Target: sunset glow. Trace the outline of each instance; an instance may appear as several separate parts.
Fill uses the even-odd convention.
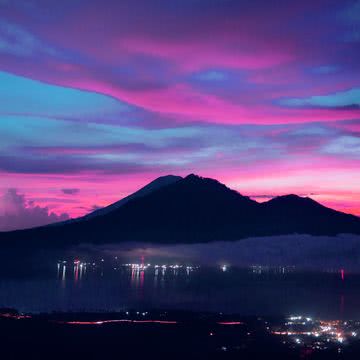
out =
[[[360,214],[360,2],[355,0],[329,0],[289,2],[284,0],[222,1],[183,0],[167,1],[108,1],[63,0],[49,3],[45,0],[23,1],[0,1],[0,230],[11,230],[80,216],[123,198],[160,176],[170,174],[185,176],[191,172],[216,179],[258,201],[265,201],[275,196],[291,193],[308,196],[325,205],[347,213]],[[7,216],[16,214],[17,220],[10,224]]]

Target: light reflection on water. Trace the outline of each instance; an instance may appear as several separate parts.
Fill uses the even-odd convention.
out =
[[[140,269],[119,266],[115,268],[88,264],[62,263],[55,267],[53,273],[46,274],[41,278],[2,280],[0,284],[0,306],[13,307],[23,311],[113,310],[163,308],[202,311],[213,311],[239,313],[245,315],[286,315],[292,313],[305,313],[315,316],[338,318],[360,318],[360,311],[358,307],[360,300],[360,275],[352,274],[344,274],[344,270],[333,273],[321,273],[299,272],[291,268],[274,268],[254,267],[247,269],[226,268],[220,267],[191,270],[187,268],[154,268]]]

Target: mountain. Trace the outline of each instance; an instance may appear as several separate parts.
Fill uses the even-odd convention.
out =
[[[156,179],[151,182],[134,193],[106,207],[98,209],[91,213],[81,218],[87,220],[91,219],[95,217],[107,214],[119,208],[124,205],[131,200],[137,198],[142,197],[149,194],[154,191],[159,189],[164,186],[172,184],[182,179],[182,176],[166,175],[168,176],[163,176]]]
[[[266,225],[268,233],[281,234],[291,234],[295,233],[300,234],[323,235],[333,236],[342,233],[348,233],[359,234],[359,228],[360,218],[356,216],[340,212],[326,207],[308,197],[302,197],[292,194],[283,196],[276,197],[262,204],[262,208],[266,215]]]
[[[264,203],[259,203],[229,188],[215,180],[201,177],[191,174],[184,178],[170,176],[158,179],[136,193],[104,209],[78,221],[55,227],[45,227],[0,234],[0,241],[3,246],[22,247],[29,245],[29,247],[58,248],[84,243],[102,244],[132,241],[159,243],[194,243],[221,240],[238,240],[246,237],[283,235],[296,233],[318,235],[334,235],[342,233],[360,234],[360,218],[339,212],[325,207],[311,199],[292,195],[280,196]]]
[[[182,179],[182,176],[167,175],[157,178],[137,191],[130,195],[110,205],[96,210],[92,212],[81,217],[51,224],[47,225],[48,227],[53,226],[62,226],[66,224],[75,223],[92,219],[95,217],[104,215],[109,213],[117,209],[126,204],[130,200],[144,196],[154,191],[159,189],[164,186],[169,185],[178,181]]]

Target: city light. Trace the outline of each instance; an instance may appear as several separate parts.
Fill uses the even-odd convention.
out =
[[[309,346],[314,349],[321,350],[326,349],[333,344],[347,344],[351,338],[357,337],[358,332],[360,328],[360,322],[352,320],[328,320],[314,319],[310,317],[298,316],[290,316],[280,325],[274,325],[269,329],[273,335],[289,338],[297,345],[302,344]]]

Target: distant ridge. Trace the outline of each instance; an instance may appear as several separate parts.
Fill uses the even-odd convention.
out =
[[[263,203],[259,203],[227,187],[216,180],[191,174],[184,178],[171,175],[158,178],[133,194],[109,206],[77,220],[59,225],[5,233],[0,233],[0,241],[3,246],[33,246],[62,248],[82,243],[102,244],[135,241],[158,243],[195,243],[222,240],[237,240],[248,237],[299,234],[322,235],[333,236],[341,233],[360,234],[360,218],[325,207],[312,199],[291,195],[279,196]]]

